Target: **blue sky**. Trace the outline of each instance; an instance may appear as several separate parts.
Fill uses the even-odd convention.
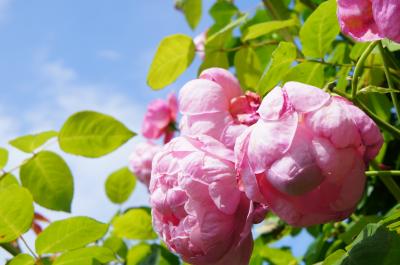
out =
[[[183,16],[173,8],[173,1],[157,0],[142,1],[126,0],[113,1],[109,0],[92,0],[82,1],[60,0],[23,1],[19,0],[0,0],[0,137],[0,145],[9,149],[11,153],[8,168],[15,166],[27,156],[7,145],[7,141],[21,135],[52,129],[58,130],[67,117],[80,110],[88,109],[100,111],[115,116],[133,130],[139,132],[142,118],[147,105],[153,99],[163,97],[171,91],[177,91],[187,81],[195,77],[200,62],[197,58],[191,67],[176,83],[161,91],[155,92],[149,89],[146,84],[147,71],[159,41],[165,36],[176,33],[183,33],[194,37],[213,23],[205,11],[197,31],[192,32],[186,23]],[[127,165],[127,158],[132,148],[141,138],[137,138],[129,142],[119,150],[101,159],[85,159],[63,154],[73,172],[75,180],[75,194],[72,209],[74,215],[88,215],[106,222],[118,208],[107,200],[104,191],[103,184],[108,174],[117,169]],[[144,186],[138,185],[137,189],[125,206],[148,204]],[[261,2],[253,0],[235,1],[242,10],[253,10]],[[44,213],[53,220],[66,217],[66,214],[53,212],[40,208],[40,212]],[[304,250],[303,244],[295,244],[295,254],[302,254]],[[213,1],[206,0],[204,10],[208,10]],[[0,263],[6,255],[0,251]],[[304,235],[301,240],[309,240]],[[289,241],[283,244],[293,243]]]

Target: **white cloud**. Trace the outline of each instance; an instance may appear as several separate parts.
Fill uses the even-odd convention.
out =
[[[116,61],[120,59],[121,58],[121,54],[118,52],[114,50],[109,49],[105,49],[97,52],[98,57],[99,57],[106,60],[112,61]]]

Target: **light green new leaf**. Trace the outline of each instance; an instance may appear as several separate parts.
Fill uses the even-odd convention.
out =
[[[121,258],[126,259],[126,256],[128,251],[127,246],[124,241],[120,238],[115,236],[110,236],[104,241],[103,246],[108,248],[110,249]]]
[[[257,38],[264,35],[271,33],[284,28],[295,26],[297,25],[297,21],[294,19],[287,19],[289,20],[276,21],[272,21],[260,23],[251,26],[247,28],[242,37],[242,41],[246,41]]]
[[[339,249],[334,252],[325,259],[321,265],[341,265],[346,256],[347,255],[345,251],[341,249]]]
[[[298,263],[296,259],[292,254],[290,250],[281,249],[275,248],[270,248],[266,246],[260,250],[260,251],[259,255],[264,259],[276,265],[297,265]]]
[[[76,249],[82,247],[103,237],[108,229],[108,225],[99,222],[89,217],[72,217],[67,219],[62,220],[51,223],[37,238],[35,244],[36,250],[38,254],[53,253]]]
[[[127,257],[127,265],[131,265],[150,264],[148,265],[154,264],[157,258],[155,254],[154,256],[153,250],[151,246],[145,243],[141,243],[137,245],[132,247],[129,251]],[[149,262],[152,261],[154,262]]]
[[[283,78],[289,70],[291,65],[296,58],[296,48],[293,43],[285,42],[281,42],[278,46],[273,53],[270,61],[257,85],[257,90],[260,95],[263,95],[268,92],[278,84]]]
[[[285,77],[285,82],[291,81],[295,81],[300,82],[321,88],[324,84],[325,83],[324,72],[324,65],[323,65],[319,63],[308,62],[304,62],[297,65],[291,69]]]
[[[181,6],[182,9],[184,13],[186,20],[191,28],[195,29],[200,21],[202,14],[202,0],[183,0]]]
[[[30,190],[35,201],[40,205],[49,209],[70,212],[73,195],[73,178],[70,170],[67,164],[60,156],[53,152],[47,151],[41,151],[20,168],[20,177],[22,185]]]
[[[124,202],[128,199],[135,187],[136,183],[136,179],[132,172],[126,167],[120,169],[109,175],[105,183],[105,187],[106,193],[108,197],[113,203],[120,204]]]
[[[365,87],[357,91],[357,94],[374,93],[386,94],[387,93],[400,93],[400,90],[387,88],[375,86],[374,85],[370,85],[370,86]]]
[[[136,208],[132,209],[120,216],[115,217],[113,221],[114,233],[119,237],[130,239],[141,240],[148,240],[158,238],[152,228],[152,222],[150,213],[144,209],[140,208]]]
[[[0,169],[3,169],[6,165],[8,161],[8,151],[6,149],[2,148],[0,148]]]
[[[262,73],[261,65],[256,52],[252,48],[248,47],[249,48],[244,48],[239,50],[235,55],[234,59],[234,63],[237,75],[242,87],[253,90],[255,89]]]
[[[58,133],[55,131],[46,131],[41,133],[23,136],[22,136],[10,141],[9,143],[16,148],[24,152],[31,153],[52,138],[57,136]]]
[[[2,176],[0,180],[0,190],[8,188],[12,185],[16,185],[18,186],[19,184],[15,176],[10,173],[6,173],[6,175]]]
[[[34,213],[33,200],[31,195],[27,189],[17,186],[10,186],[9,188],[1,189],[0,192],[0,243],[15,241],[19,236],[29,230],[32,222]]]
[[[9,265],[34,265],[35,263],[35,259],[31,256],[27,254],[19,254],[13,258],[8,264]]]
[[[96,246],[93,246],[74,250],[64,253],[57,258],[53,264],[54,265],[92,265],[96,264],[95,261],[99,262],[103,264],[116,260],[116,257],[110,249],[103,247]]]
[[[123,124],[111,116],[92,111],[83,111],[75,114],[68,118],[59,133],[59,143],[62,150],[68,153],[94,158],[103,156],[113,151],[122,145],[137,134],[131,131]]]
[[[152,88],[156,90],[163,88],[172,83],[189,67],[193,60],[195,55],[195,46],[191,37],[181,34],[175,34],[166,37],[161,41],[154,57],[147,76],[147,84]]]
[[[326,53],[330,50],[332,42],[334,41],[340,30],[336,13],[336,0],[330,0],[319,5],[317,9],[311,14],[305,22],[300,31],[300,38],[302,45],[303,52],[305,56],[317,58],[323,58]]]
[[[237,19],[228,24],[224,27],[207,38],[206,43],[207,46],[211,46],[215,47],[216,46],[220,46],[215,44],[216,41],[220,42],[219,39],[220,36],[224,36],[226,34],[225,33],[229,32],[235,28],[241,25],[247,18],[248,14],[244,14]]]

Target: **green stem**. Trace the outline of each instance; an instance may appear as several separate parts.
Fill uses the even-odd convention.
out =
[[[394,85],[391,77],[388,63],[388,59],[389,59],[386,54],[381,41],[379,41],[379,47],[380,53],[382,57],[383,61],[384,70],[386,77],[387,82],[390,89],[394,89]],[[399,121],[400,119],[400,106],[396,93],[391,92],[390,94],[396,111],[396,114]]]
[[[373,169],[375,169],[376,170],[371,172],[378,172],[378,174],[377,174],[380,179],[384,184],[386,187],[392,194],[399,203],[400,201],[400,188],[397,183],[396,183],[392,177],[392,175],[387,173],[387,171],[380,171],[376,169],[379,169],[378,162],[377,164],[376,160],[372,160],[370,164]],[[395,172],[400,172],[396,170]]]
[[[355,67],[353,76],[352,81],[352,99],[356,99],[357,90],[358,86],[358,80],[362,72],[362,69],[365,62],[368,57],[375,47],[379,42],[380,41],[375,41],[371,43],[370,43],[368,47],[366,49],[362,54]]]
[[[387,176],[400,176],[400,170],[386,170],[382,171],[376,170],[372,170],[374,171],[367,171],[365,172],[366,176],[376,176],[376,175],[384,177]]]

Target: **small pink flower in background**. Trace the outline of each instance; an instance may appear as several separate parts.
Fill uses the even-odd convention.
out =
[[[161,146],[148,141],[149,142],[143,142],[136,145],[129,159],[129,166],[131,170],[140,181],[148,187],[149,187],[151,174],[152,161],[157,152],[161,150]]]
[[[153,161],[153,167],[150,188],[150,202],[152,207],[153,225],[160,237],[171,250],[179,254],[183,260],[191,264],[199,265],[220,264],[244,265],[248,263],[252,250],[252,243],[251,226],[254,221],[260,221],[260,215],[265,214],[265,208],[257,207],[257,213],[252,204],[237,187],[236,176],[233,159],[233,151],[227,148],[221,143],[210,137],[203,135],[199,135],[194,137],[182,136],[175,138],[163,147],[161,151],[157,153]]]
[[[157,139],[164,135],[164,143],[169,142],[172,138],[174,134],[175,129],[174,128],[177,116],[178,109],[178,105],[177,100],[175,94],[171,93],[168,97],[167,102],[161,99],[157,99],[150,103],[147,109],[142,126],[142,135],[148,139]]]
[[[200,58],[200,59],[204,60],[205,58],[205,44],[207,36],[207,32],[205,31],[196,36],[193,40],[193,41],[195,45],[196,51]]]
[[[240,184],[250,199],[267,204],[276,214],[288,223],[295,226],[307,226],[346,218],[353,212],[364,191],[366,164],[377,155],[383,142],[383,138],[376,124],[365,114],[350,102],[340,97],[330,95],[317,88],[295,82],[288,82],[283,88],[277,87],[264,98],[259,109],[260,119],[239,137],[235,147],[236,165],[239,174]]]
[[[338,4],[338,13],[339,23],[343,32],[349,35],[359,41],[369,41],[378,40],[383,38],[387,38],[400,43],[400,1],[396,0],[337,0]]]
[[[182,135],[191,135],[204,134],[212,137],[220,141],[230,148],[233,148],[236,139],[247,126],[254,123],[258,118],[256,111],[260,103],[260,98],[254,93],[247,93],[244,96],[237,79],[227,70],[220,68],[211,68],[202,72],[199,78],[191,81],[184,85],[179,94],[179,104],[180,110],[183,116],[180,125]]]

